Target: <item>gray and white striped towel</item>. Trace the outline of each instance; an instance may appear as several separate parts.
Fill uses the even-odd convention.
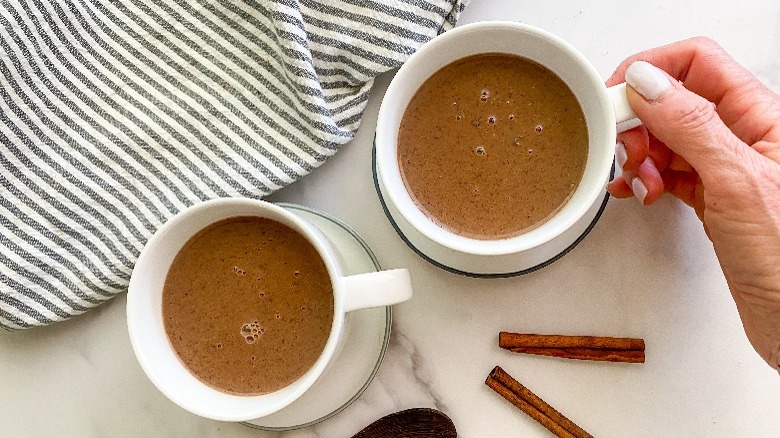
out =
[[[45,325],[85,312],[126,289],[135,260],[146,241],[164,221],[186,207],[202,200],[229,196],[262,197],[311,172],[352,138],[359,125],[374,76],[399,66],[423,43],[454,25],[468,0],[121,0],[2,0],[0,7],[0,326],[8,330]]]

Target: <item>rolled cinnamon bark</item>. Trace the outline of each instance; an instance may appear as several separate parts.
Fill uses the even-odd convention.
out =
[[[645,363],[645,345],[643,339],[631,338],[601,337],[591,336],[548,335],[532,334],[522,334],[506,332],[499,332],[499,346],[512,352],[542,355],[562,358],[630,363]]]
[[[556,435],[563,438],[593,438],[590,434],[578,426],[512,377],[497,365],[488,376],[485,382],[490,388]]]
[[[531,334],[523,334],[507,332],[499,332],[499,346],[503,348],[526,347],[553,348],[591,348],[606,349],[645,350],[645,345],[642,339],[635,338],[613,337],[587,336],[555,335]]]

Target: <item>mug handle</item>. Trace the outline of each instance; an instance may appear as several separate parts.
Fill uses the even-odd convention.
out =
[[[395,269],[348,276],[342,278],[344,294],[345,312],[363,309],[393,305],[408,300],[412,297],[412,289],[410,275],[408,269]]]
[[[629,104],[626,92],[626,83],[622,83],[607,88],[608,94],[612,103],[616,119],[617,131],[622,132],[641,125],[641,121],[636,115]]]

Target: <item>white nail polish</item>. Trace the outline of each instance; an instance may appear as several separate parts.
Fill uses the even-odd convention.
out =
[[[638,92],[647,100],[655,100],[667,89],[671,87],[672,85],[667,76],[661,70],[649,63],[644,61],[636,61],[629,66],[625,73],[626,82]]]
[[[630,184],[635,197],[640,203],[644,205],[645,199],[648,193],[648,191],[642,180],[638,176],[632,179],[631,184]]]
[[[620,141],[617,141],[615,151],[615,156],[617,164],[622,171],[627,160],[627,152],[624,143]]]

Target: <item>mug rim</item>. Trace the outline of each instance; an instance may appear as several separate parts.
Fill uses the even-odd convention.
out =
[[[128,286],[126,314],[129,336],[136,358],[144,372],[159,391],[176,404],[188,411],[203,417],[216,420],[236,422],[252,420],[274,413],[288,406],[301,396],[317,381],[337,352],[338,343],[343,332],[345,317],[342,283],[343,274],[338,257],[325,238],[313,225],[281,207],[267,201],[248,198],[216,198],[191,205],[173,216],[160,227],[147,242],[139,255]],[[154,253],[167,234],[176,230],[184,219],[212,210],[218,210],[231,205],[242,210],[240,214],[217,214],[218,218],[209,220],[188,234],[174,252],[174,257],[188,239],[210,225],[224,219],[242,216],[263,217],[279,221],[295,230],[314,246],[326,266],[332,285],[334,306],[333,319],[328,339],[315,363],[295,381],[282,389],[270,393],[257,395],[240,395],[227,393],[210,386],[201,380],[182,363],[172,346],[163,326],[147,327],[142,326],[142,321],[162,321],[162,316],[155,311],[153,299],[161,299],[162,293],[161,287],[151,293],[141,287],[137,269],[143,269],[142,273],[150,269],[149,264],[154,262]],[[188,389],[178,388],[182,380],[169,379],[173,375],[187,375],[186,384],[197,386],[195,390],[208,395],[208,399],[183,395]],[[174,368],[170,368],[172,360],[155,357],[153,352],[162,345],[176,360]],[[223,407],[215,406],[214,399],[229,403],[233,409],[228,412]],[[157,338],[153,347],[150,342],[149,336]],[[279,400],[268,400],[274,396]]]
[[[405,86],[404,79],[413,74],[416,64],[424,64],[428,55],[450,40],[460,38],[467,39],[470,32],[507,31],[530,34],[547,40],[576,62],[581,69],[586,72],[590,81],[600,86],[592,88],[591,96],[597,98],[602,106],[612,109],[612,105],[603,81],[591,62],[571,44],[549,31],[527,24],[509,21],[482,21],[459,26],[435,37],[415,52],[399,69],[388,87],[379,109],[375,141],[377,146],[377,170],[388,197],[404,220],[428,239],[446,248],[467,254],[500,256],[523,252],[540,246],[558,237],[582,218],[601,195],[612,165],[612,154],[607,151],[596,158],[587,160],[597,168],[597,175],[604,175],[604,181],[595,181],[588,185],[585,198],[578,204],[578,208],[565,216],[560,216],[563,208],[535,228],[516,236],[499,239],[475,239],[452,232],[437,224],[416,204],[403,182],[397,160],[384,157],[379,149],[392,149],[393,155],[397,155],[397,125],[389,126],[388,114],[396,109],[390,107],[388,96],[399,94]],[[586,120],[596,118],[609,131],[605,134],[612,139],[616,133],[615,114],[613,109],[596,115],[585,114]],[[476,50],[461,56],[454,56],[439,68],[467,56],[483,53],[494,53],[499,51]],[[571,195],[586,191],[581,184]],[[393,185],[388,184],[388,180],[401,183]],[[552,218],[563,218],[552,224]],[[394,128],[396,132],[386,132]]]

